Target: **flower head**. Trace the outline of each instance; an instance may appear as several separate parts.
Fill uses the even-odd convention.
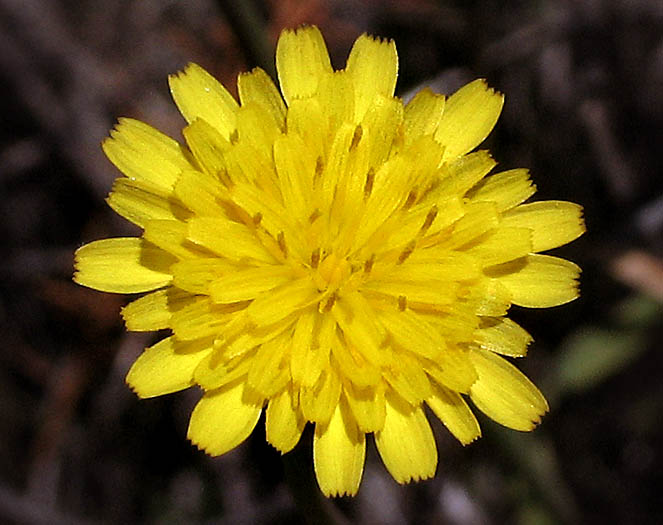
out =
[[[141,238],[113,238],[90,243],[77,250],[75,281],[88,287],[115,293],[150,292],[122,310],[129,331],[172,330],[172,335],[144,351],[131,368],[126,380],[140,397],[152,397],[198,385],[205,392],[192,414],[187,437],[210,455],[223,454],[246,440],[265,409],[267,441],[284,454],[296,445],[307,422],[314,424],[314,463],[319,485],[326,495],[356,494],[364,466],[366,434],[373,433],[381,458],[394,479],[402,483],[434,476],[438,453],[423,405],[427,406],[464,445],[480,436],[480,428],[466,399],[494,420],[516,430],[531,430],[549,407],[539,390],[503,356],[524,357],[531,336],[505,315],[512,304],[536,308],[560,305],[576,298],[579,267],[565,260],[539,253],[575,240],[584,230],[580,207],[569,202],[547,201],[522,204],[536,191],[524,168],[488,175],[496,164],[486,151],[471,152],[489,134],[500,114],[504,98],[477,79],[448,98],[423,89],[407,105],[394,96],[398,60],[394,43],[363,35],[356,40],[344,70],[333,71],[321,33],[313,26],[282,33],[275,53],[281,92],[260,68],[238,76],[239,103],[204,70],[193,64],[169,80],[173,98],[187,122],[182,145],[141,122],[123,118],[102,147],[125,177],[118,178],[108,199],[111,208],[144,230]]]

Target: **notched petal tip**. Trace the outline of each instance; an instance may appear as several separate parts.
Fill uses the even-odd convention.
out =
[[[309,97],[315,94],[322,79],[333,71],[325,42],[320,30],[314,26],[302,26],[294,30],[284,30],[279,37],[276,48],[276,67],[282,94],[285,101],[289,105],[296,99]]]
[[[186,343],[178,341],[173,337],[169,337],[144,350],[131,367],[125,379],[130,388],[141,398],[151,398],[183,390],[193,386],[193,372],[201,360],[205,358],[211,350],[208,341],[198,341]]]
[[[125,383],[136,396],[141,400],[146,399],[150,399],[155,397],[159,397],[163,394],[158,394],[148,395],[144,394],[139,387],[132,382],[128,374],[125,378]]]
[[[260,417],[263,407],[244,400],[244,383],[240,380],[213,392],[207,392],[194,408],[190,419],[187,437],[197,448],[212,456],[219,456],[235,448],[245,441],[252,432]]]
[[[404,485],[421,481],[424,481],[435,477],[437,470],[437,462],[432,469],[427,471],[422,471],[412,474],[408,474],[404,477],[398,478],[394,477],[393,473],[391,473],[397,483]]]
[[[380,45],[386,44],[394,48],[396,48],[395,40],[391,38],[379,36],[380,35],[374,35],[366,32],[358,37],[357,41],[362,39],[369,40]]]
[[[359,488],[363,474],[365,459],[365,447],[366,443],[364,433],[360,432],[347,406],[342,403],[337,406],[329,423],[325,425],[316,424],[313,446],[313,452],[314,468],[320,489],[329,497],[351,496],[356,494]]]
[[[111,162],[130,180],[146,182],[155,187],[165,192],[170,192],[181,170],[190,166],[184,150],[178,142],[146,123],[133,119],[124,117],[119,119],[109,137],[102,141],[101,146],[104,153]]]
[[[511,292],[513,304],[530,308],[546,308],[563,305],[572,301],[579,297],[579,278],[581,271],[580,267],[573,262],[548,255],[532,254],[526,257],[487,269],[486,273],[497,278]]]
[[[212,457],[217,457],[223,454],[224,452],[217,451],[211,448],[209,444],[204,444],[196,440],[189,435],[187,435],[187,439],[189,440],[192,445],[196,447],[196,449]]]
[[[442,120],[435,134],[436,140],[446,147],[445,158],[452,159],[465,154],[475,148],[489,135],[496,123],[502,111],[504,100],[503,94],[490,87],[484,79],[477,79],[462,87],[448,98]]]
[[[499,98],[500,112],[505,100],[505,95],[495,87],[491,86],[486,78],[481,77],[474,80],[459,89],[470,88],[474,89],[477,93],[483,91],[484,91],[487,96],[493,97],[494,102],[497,103]]]
[[[479,374],[479,379],[472,388],[470,392],[470,397],[475,405],[486,415],[503,426],[520,431],[530,431],[535,428],[542,418],[549,410],[548,402],[540,391],[527,377],[508,361],[489,351],[479,350],[472,350],[470,356]]]
[[[235,129],[237,117],[238,103],[222,84],[203,68],[194,63],[190,63],[181,71],[176,74],[169,76],[168,81],[172,97],[181,113],[187,122],[191,123],[197,118],[201,118],[217,129],[224,138],[228,138]]]
[[[394,40],[385,40],[364,34],[355,41],[348,58],[345,70],[352,79],[354,87],[355,101],[355,121],[360,122],[377,97],[393,97],[397,80],[398,68],[398,56]]]
[[[138,398],[142,400],[147,399],[151,399],[156,397],[160,397],[167,394],[165,393],[155,393],[147,392],[131,378],[129,374],[125,378],[125,383],[130,389]],[[192,382],[189,386],[193,386]],[[183,387],[183,389],[187,387]]]
[[[578,218],[579,228],[580,232],[576,238],[578,238],[587,232],[587,226],[585,218],[585,211],[583,206],[581,205],[577,205],[578,207],[578,215],[577,220]]]
[[[496,88],[490,86],[486,78],[479,78],[474,81],[481,83],[484,87],[489,93],[498,95],[499,96],[504,100],[504,94]]]
[[[459,441],[463,447],[466,447],[479,440],[482,436],[481,431],[480,433],[469,440],[465,441]]]
[[[200,66],[194,62],[188,62],[182,69],[173,73],[168,75],[169,82],[172,80],[176,80],[189,74],[193,72],[201,72],[208,73]]]
[[[327,487],[323,487],[318,484],[320,490],[326,498],[336,498],[355,497],[359,491],[360,485],[355,486],[351,489],[331,489]]]
[[[184,81],[186,77],[193,73],[204,74],[208,74],[203,68],[196,63],[192,62],[188,62],[183,68],[173,73],[169,74],[167,79],[170,93],[174,97],[178,89],[178,83]]]
[[[298,35],[302,32],[313,32],[322,35],[320,29],[316,26],[312,24],[307,23],[303,23],[298,26],[294,28],[286,28],[281,31],[281,35],[288,33]]]
[[[159,289],[169,284],[172,280],[172,276],[168,272],[168,266],[172,263],[172,259],[169,255],[155,247],[151,247],[140,238],[112,238],[94,241],[80,247],[75,254],[75,268],[74,281],[81,285],[101,291],[116,293],[139,293]]]

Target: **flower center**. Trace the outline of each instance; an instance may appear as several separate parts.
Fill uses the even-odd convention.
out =
[[[340,258],[334,253],[330,253],[318,266],[316,278],[316,284],[320,288],[338,288],[342,282],[346,280],[351,274],[351,268],[349,262],[344,258]]]

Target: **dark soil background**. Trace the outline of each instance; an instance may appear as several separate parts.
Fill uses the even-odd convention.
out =
[[[167,1],[163,0],[0,0],[0,423],[0,522],[11,524],[184,523],[278,524],[311,522],[496,524],[613,523],[663,523],[663,357],[663,3],[651,0],[484,1],[378,0]],[[506,94],[505,112],[487,143],[502,168],[529,167],[542,197],[569,200],[585,205],[588,234],[557,253],[583,266],[582,297],[571,305],[540,311],[513,308],[512,316],[536,338],[528,358],[518,364],[545,392],[552,409],[535,433],[510,432],[482,417],[483,438],[465,449],[435,422],[440,454],[439,474],[432,480],[403,487],[392,481],[370,443],[363,483],[357,498],[320,502],[313,484],[309,432],[295,452],[283,458],[265,443],[262,425],[239,449],[214,460],[195,450],[185,439],[189,411],[200,395],[194,390],[140,402],[124,384],[125,371],[154,336],[125,333],[118,311],[128,299],[80,288],[71,281],[73,251],[85,241],[136,233],[103,203],[117,173],[98,146],[120,115],[141,119],[178,138],[183,123],[168,95],[166,76],[195,60],[233,90],[237,73],[258,65],[273,72],[273,49],[280,30],[306,22],[321,26],[336,67],[342,67],[353,40],[364,31],[396,40],[401,62],[398,93],[403,96],[428,84],[445,94],[479,76]]]

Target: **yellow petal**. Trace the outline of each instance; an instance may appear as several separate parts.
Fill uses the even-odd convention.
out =
[[[329,356],[332,346],[336,342],[335,336],[336,324],[329,315],[320,316],[314,308],[310,308],[299,315],[292,339],[291,346],[290,368],[292,380],[295,384],[310,387],[314,386],[318,380],[323,370],[329,367]],[[317,342],[314,333],[317,327]]]
[[[280,86],[285,100],[288,105],[295,99],[312,96],[317,90],[321,77],[332,72],[332,68],[326,46],[322,35],[317,27],[307,26],[292,30],[284,30],[279,37],[276,52],[276,64]]]
[[[290,378],[288,368],[283,363],[287,347],[292,337],[292,331],[285,331],[272,339],[262,344],[251,361],[252,362],[248,372],[247,381],[248,385],[263,396],[268,398],[274,395],[285,387]]]
[[[296,322],[295,329],[292,340],[292,347],[290,363],[292,379],[294,383],[300,385],[307,374],[306,368],[304,365],[306,359],[312,353],[314,333],[313,333],[317,318],[316,312],[312,308],[302,312]],[[312,386],[319,379],[315,376],[314,381],[307,386]]]
[[[480,181],[497,164],[487,150],[479,150],[444,164],[440,172],[440,181],[437,187],[431,192],[431,196],[440,199],[463,195]]]
[[[360,432],[349,410],[345,404],[339,404],[336,408],[334,414],[327,425],[316,424],[313,446],[314,466],[317,479],[321,490],[327,496],[356,495],[362,478],[365,456],[365,433]]]
[[[355,41],[347,61],[346,71],[351,76],[355,90],[355,122],[360,122],[375,97],[379,95],[390,97],[394,95],[398,69],[398,58],[395,44],[393,40],[384,40],[364,34]]]
[[[433,314],[424,310],[420,312],[424,317],[440,334],[445,341],[447,348],[459,343],[464,343],[471,339],[474,331],[478,326],[480,319],[476,314],[476,305],[471,301],[457,301],[456,303],[441,307],[438,313]],[[441,352],[440,359],[444,356],[446,352]]]
[[[408,171],[408,166],[404,159],[399,156],[395,157],[384,164],[375,174],[373,188],[365,204],[365,210],[357,232],[355,236],[355,244],[360,246],[364,244],[381,229],[386,221],[403,202],[407,195],[409,189],[408,178],[401,176]],[[378,242],[384,242],[381,237]]]
[[[240,444],[250,435],[258,421],[262,410],[261,405],[256,403],[252,400],[246,399],[243,382],[237,382],[215,391],[206,393],[193,410],[190,421],[187,437],[200,449],[212,456],[216,456],[226,453]]]
[[[234,261],[243,261],[248,258],[267,263],[272,263],[276,262],[273,256],[268,252],[252,230],[243,224],[231,221],[225,218],[217,217],[195,217],[188,221],[188,230],[187,239],[221,256]]]
[[[269,118],[270,116],[261,105],[253,102],[243,105],[240,108],[237,114],[237,138],[233,137],[234,144],[250,148],[263,157],[267,163],[271,163],[272,147],[275,139],[282,134],[283,123],[276,122]]]
[[[485,278],[478,282],[471,288],[469,301],[476,301],[476,315],[482,316],[497,317],[505,315],[510,307],[512,298],[509,290],[502,285],[498,280]]]
[[[263,293],[273,289],[292,280],[292,269],[279,265],[265,265],[239,270],[228,274],[212,282],[209,289],[212,300],[218,303],[230,303],[252,299]]]
[[[361,432],[377,432],[383,428],[385,417],[385,404],[384,385],[378,385],[377,387],[359,388],[348,382],[344,386],[345,395],[353,415]]]
[[[438,332],[420,316],[411,311],[394,311],[387,310],[379,312],[379,317],[378,317],[396,343],[409,351],[427,358],[436,358],[444,349],[444,344]]]
[[[136,293],[154,290],[165,286],[171,282],[172,276],[169,272],[169,267],[176,261],[171,255],[140,238],[115,238],[96,241],[83,246],[75,252],[75,268],[74,281],[82,285],[102,291],[117,293]]]
[[[290,388],[285,388],[282,393],[270,399],[266,412],[266,418],[265,422],[266,430],[266,441],[282,453],[286,453],[293,449],[298,442],[305,427],[305,422],[300,413],[293,405],[293,400]]]
[[[227,177],[231,184],[246,181],[253,185],[257,185],[263,193],[268,193],[274,198],[279,198],[278,193],[274,191],[276,187],[275,183],[277,179],[274,168],[272,156],[272,144],[278,133],[274,128],[262,128],[261,117],[256,114],[258,108],[254,105],[241,110],[244,117],[242,128],[243,135],[224,156]]]
[[[470,356],[478,374],[478,378],[470,390],[470,396],[475,405],[488,416],[502,425],[516,430],[525,431],[532,430],[540,421],[542,415],[548,411],[548,405],[544,397],[534,384],[517,369],[504,359],[489,351],[477,350],[470,350]]]
[[[224,363],[220,363],[218,357],[215,352],[204,358],[195,369],[193,374],[195,383],[207,391],[218,389],[245,377],[247,375],[251,362],[250,356],[242,356],[236,357]]]
[[[532,243],[534,252],[545,251],[568,243],[581,236],[585,231],[585,226],[582,217],[582,207],[574,203],[562,201],[540,201],[529,204],[522,205],[509,211],[503,218],[503,224],[508,227],[528,228],[532,230]]]
[[[393,396],[388,396],[386,402],[386,415],[383,429],[375,434],[375,441],[380,455],[387,469],[395,480],[399,483],[405,483],[429,478],[434,476],[437,464],[437,451],[435,441],[429,424],[421,406],[413,410]]]
[[[499,264],[514,260],[525,256],[532,252],[532,233],[530,229],[525,227],[508,227],[500,224],[499,228],[478,240],[476,244],[467,250],[467,253],[474,257],[485,267]]]
[[[216,308],[210,301],[208,297],[198,296],[193,303],[173,313],[170,320],[170,327],[180,340],[192,340],[217,335],[228,322],[228,313],[220,308]]]
[[[423,283],[400,282],[396,281],[392,282],[386,282],[374,281],[370,283],[370,289],[367,285],[366,288],[372,290],[404,300],[406,304],[411,305],[415,303],[422,303],[432,305],[436,305],[449,304],[455,300],[458,287],[455,283],[442,283],[431,280]]]
[[[182,146],[174,140],[148,125],[137,120],[126,118],[121,118],[109,138],[103,142],[102,147],[106,155],[117,168],[132,180],[147,182],[165,191],[170,191],[181,171],[192,167],[185,157]]]
[[[273,339],[283,332],[287,332],[291,337],[294,327],[294,321],[290,321],[276,324],[271,326],[258,328],[251,324],[246,313],[246,302],[227,305],[220,305],[220,307],[234,313],[228,314],[228,322],[216,341],[219,352],[219,356],[224,362],[243,355],[254,354],[261,345]]]
[[[497,212],[494,204],[487,202],[479,202],[475,203],[470,203],[465,206],[465,215],[453,224],[453,233],[446,239],[440,241],[438,246],[447,249],[453,249],[462,247],[467,245],[489,231],[497,227],[499,223]]]
[[[440,173],[439,168],[441,167],[444,149],[434,138],[432,135],[424,135],[414,139],[411,143],[404,142],[404,138],[400,130],[394,144],[396,149],[401,150],[401,155],[407,163],[408,169],[411,173],[410,184],[415,188],[409,187],[415,191],[424,203],[428,194],[428,189],[434,188],[440,177]],[[449,198],[459,198],[457,194]]]
[[[481,276],[481,269],[475,258],[464,253],[445,250],[436,251],[434,247],[426,250],[417,250],[408,258],[406,262],[389,270],[389,275],[400,280],[423,281],[427,282],[435,281],[441,286],[445,286],[456,281],[474,281]]]
[[[302,139],[297,134],[289,134],[276,139],[273,144],[273,159],[279,178],[284,204],[293,216],[303,222],[307,220],[311,213],[312,189],[316,166],[316,158],[311,153]]]
[[[487,269],[485,274],[495,278],[511,292],[513,304],[533,308],[551,307],[567,303],[578,297],[577,282],[581,269],[573,263],[563,259],[549,256],[536,254],[514,261]]]
[[[171,193],[145,182],[123,178],[118,178],[114,183],[112,191],[107,199],[108,203],[113,210],[131,222],[143,228],[147,221],[155,219],[160,220],[184,220],[191,215],[176,199],[172,198]]]
[[[127,330],[132,331],[152,331],[164,329],[169,327],[169,323],[172,313],[190,304],[193,299],[188,293],[170,287],[166,289],[153,292],[130,303],[122,309],[121,313],[124,318]]]
[[[179,201],[197,216],[206,217],[225,217],[225,212],[220,202],[225,194],[225,190],[217,178],[205,173],[195,170],[184,170],[182,173],[175,186],[174,193]]]
[[[288,134],[295,133],[301,137],[306,143],[312,155],[322,160],[322,156],[327,148],[328,126],[329,122],[326,116],[323,112],[319,98],[315,98],[297,99],[290,102],[286,117]],[[325,99],[325,109],[330,111],[327,107],[327,102]]]
[[[435,133],[442,118],[445,105],[445,96],[432,92],[428,87],[415,94],[411,101],[405,107],[405,112],[404,116],[406,144],[423,135],[431,135]]]
[[[474,340],[482,349],[513,357],[522,357],[526,355],[528,346],[533,340],[529,333],[528,333],[516,323],[507,318],[484,318],[480,328],[476,330]]]
[[[345,191],[344,183],[346,179],[346,173],[352,165],[352,155],[351,146],[354,142],[356,136],[361,137],[361,134],[357,134],[357,127],[348,123],[344,123],[339,128],[334,135],[329,148],[328,158],[321,176],[322,181],[321,186],[322,193],[321,198],[325,209],[331,208],[343,198]],[[337,215],[335,220],[340,222],[341,218]]]
[[[323,115],[329,136],[333,136],[338,129],[344,124],[349,126],[354,129],[354,124],[355,88],[352,77],[345,71],[341,70],[323,76],[320,80],[315,100],[319,101],[321,110]]]
[[[495,174],[486,178],[480,182],[472,189],[468,195],[473,201],[490,201],[495,203],[499,211],[504,211],[510,209],[523,202],[536,192],[536,188],[532,183],[530,179],[528,170],[524,169],[514,169]]]
[[[393,389],[404,400],[412,406],[417,406],[430,396],[431,390],[430,382],[421,362],[416,358],[404,352],[395,352],[394,357],[395,365],[383,372],[383,376]]]
[[[457,285],[454,283],[437,281],[429,279],[424,281],[418,282],[391,280],[387,281],[375,280],[367,283],[361,288],[400,298],[404,298],[408,304],[415,303],[423,303],[435,305],[448,304],[454,301],[457,297]]]
[[[176,75],[169,76],[169,86],[174,100],[185,119],[190,123],[199,118],[205,121],[212,126],[227,140],[236,127],[236,115],[238,104],[226,89],[211,75],[198,65],[191,63],[181,72]]]
[[[326,184],[331,180],[337,180],[334,193],[330,200],[332,207],[329,230],[326,234],[333,234],[338,228],[339,234],[335,241],[335,250],[341,253],[345,253],[352,247],[357,224],[361,221],[356,211],[362,208],[365,192],[367,176],[369,169],[369,152],[370,137],[368,131],[364,132],[362,126],[357,126],[351,133],[347,135],[348,141],[334,141],[323,176],[323,189],[334,188],[334,184]],[[336,146],[345,143],[345,152],[336,150]]]
[[[238,92],[241,104],[245,105],[253,103],[260,105],[264,110],[268,112],[272,119],[276,123],[282,128],[285,121],[286,108],[282,98],[278,90],[269,76],[265,71],[259,68],[255,68],[249,73],[241,73],[238,77],[237,84]]]
[[[393,149],[394,142],[402,131],[401,125],[403,121],[403,105],[399,99],[383,96],[377,96],[369,107],[364,116],[361,123],[362,128],[370,140],[369,145],[368,162],[370,166],[376,169],[388,159]]]
[[[244,210],[255,221],[256,217],[260,218],[260,226],[265,228],[271,235],[275,240],[281,231],[288,235],[292,228],[288,220],[289,214],[282,204],[271,195],[263,191],[254,184],[244,183],[238,183],[229,190],[233,202]]]
[[[358,293],[348,293],[336,302],[332,311],[332,315],[342,330],[345,337],[370,364],[380,366],[383,362],[381,347],[386,337],[385,329],[376,319],[373,309],[364,297]]]
[[[367,361],[362,354],[353,346],[345,341],[340,340],[336,337],[332,349],[332,353],[341,375],[359,387],[374,387],[381,379],[380,369]]]
[[[440,420],[447,428],[463,445],[467,445],[481,436],[481,431],[477,420],[473,413],[461,396],[457,393],[442,386],[434,385],[432,396],[426,400],[426,403]]]
[[[184,128],[182,132],[188,145],[190,150],[202,171],[213,177],[218,179],[221,174],[226,174],[226,165],[225,156],[231,148],[231,144],[218,130],[205,120],[197,119]],[[203,187],[209,190],[209,183]]]
[[[246,310],[251,319],[259,326],[263,326],[275,323],[284,319],[299,309],[309,305],[316,301],[319,295],[316,289],[309,279],[302,279],[289,282],[266,294],[261,295],[252,302]]]
[[[323,371],[316,385],[312,388],[302,387],[300,390],[300,406],[303,416],[309,421],[319,423],[324,425],[330,420],[339,402],[341,391],[341,384],[337,374],[333,369],[330,368]]]
[[[445,148],[445,159],[451,160],[472,150],[488,136],[498,119],[501,112],[504,100],[503,96],[487,86],[484,80],[478,79],[462,87],[447,100],[442,119],[438,127],[435,137]]]
[[[226,260],[215,257],[211,258],[199,258],[180,261],[171,266],[171,271],[173,275],[173,285],[192,294],[197,294],[210,295],[210,284],[225,275],[237,271],[237,266]]]
[[[470,388],[477,378],[476,372],[469,359],[467,352],[449,344],[446,349],[440,353],[438,357],[434,362],[430,361],[424,363],[424,368],[428,375],[439,384],[447,387],[452,390],[465,393],[469,392]]]
[[[126,380],[130,387],[142,398],[148,398],[158,396],[185,389],[193,385],[193,372],[198,365],[212,350],[210,341],[181,342],[174,337],[169,337],[146,349],[134,363],[128,373]]]
[[[196,246],[188,242],[186,238],[187,232],[187,225],[184,221],[170,220],[150,220],[145,223],[144,229],[143,238],[158,247],[171,254],[179,259],[189,259],[199,257],[205,254],[199,250]]]
[[[380,244],[380,252],[395,250],[402,251],[404,247],[411,243],[415,242],[419,245],[429,246],[436,243],[429,240],[444,229],[444,236],[448,237],[449,232],[448,227],[463,216],[463,206],[459,198],[452,198],[443,202],[423,203],[410,209],[406,214],[394,214],[381,228],[389,237]],[[426,241],[420,240],[425,234],[429,237]],[[416,162],[414,158],[410,161]]]

